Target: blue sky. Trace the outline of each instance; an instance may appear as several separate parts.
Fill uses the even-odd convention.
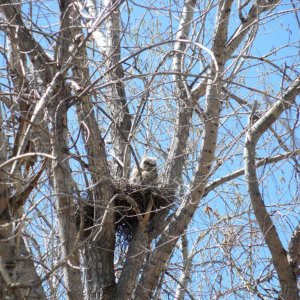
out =
[[[215,226],[216,230],[203,239],[199,245],[199,253],[195,256],[195,260],[202,263],[211,256],[216,259],[222,259],[222,254],[216,245],[222,241],[225,228],[233,227],[241,241],[247,244],[247,239],[257,228],[249,222],[255,219],[251,213],[249,199],[247,195],[244,178],[240,178],[212,192],[202,201],[196,217],[189,227],[189,243],[193,243],[199,234]],[[172,75],[156,75],[152,85],[149,101],[142,117],[142,132],[138,135],[134,146],[139,156],[146,154],[158,156],[161,169],[168,153],[169,145],[173,131],[173,122],[162,118],[172,118],[175,114],[174,87]],[[299,75],[299,26],[294,17],[294,12],[285,12],[291,9],[290,1],[282,1],[279,7],[268,17],[260,19],[261,27],[252,46],[251,56],[263,57],[271,51],[274,53],[266,58],[282,68],[286,68],[286,73],[294,78],[296,72],[290,68],[294,65]],[[281,233],[281,239],[286,247],[292,231],[291,230],[299,220],[299,196],[298,187],[294,184],[297,179],[292,160],[288,163],[279,163],[258,169],[259,177],[265,180],[261,188],[267,204]],[[123,23],[126,24],[128,15],[134,21],[129,25],[123,41],[122,58],[143,46],[174,38],[177,32],[179,12],[176,7],[169,13],[167,0],[166,5],[153,3],[159,7],[148,10],[136,6],[129,2],[131,9],[130,14],[126,14],[126,6],[123,7]],[[212,180],[243,167],[243,147],[244,137],[241,133],[247,126],[249,109],[240,109],[235,101],[231,101],[222,113],[222,123],[219,136],[220,141],[217,152],[219,158],[225,160],[224,165],[213,175]],[[282,80],[276,69],[270,65],[266,66],[253,57],[246,59],[244,74],[237,83],[250,86],[275,96],[290,84]],[[59,27],[59,18],[56,1],[43,1],[36,4],[41,8],[33,7],[34,21],[41,30],[56,34]],[[167,44],[140,54],[135,65],[143,72],[151,72],[155,70],[166,53],[172,50],[172,44]],[[134,113],[145,85],[139,78],[126,82],[126,90],[130,105],[130,111]],[[258,93],[251,92],[247,89],[236,86],[232,92],[252,104],[255,99],[260,103],[258,110],[265,111],[275,99],[266,99],[270,102],[267,106],[265,97]],[[283,152],[275,138],[264,134],[259,145],[268,144],[267,148],[258,149],[258,156],[263,157],[275,155]],[[195,116],[193,131],[190,137],[199,143],[190,156],[191,160],[189,165],[192,169],[196,164],[193,160],[197,157],[201,142],[201,129],[200,120]],[[201,33],[205,46],[210,47],[215,9],[212,9],[206,20],[205,32]],[[214,273],[204,278],[206,266],[199,265],[194,272],[192,290],[200,289],[196,280],[216,280]],[[250,246],[246,245],[247,251],[241,246],[234,255],[240,259],[239,263],[247,260],[247,254],[250,258]],[[79,126],[72,110],[70,114],[70,128],[76,137]],[[133,59],[123,66],[130,76],[139,72],[132,65]],[[35,34],[36,39],[50,51],[52,46],[41,35]],[[265,248],[259,247],[254,257],[264,254],[266,262],[270,255]],[[72,161],[75,179],[81,184],[82,178],[80,173],[76,173],[79,166]],[[285,141],[290,148],[299,147],[299,127],[296,131],[296,146],[289,140]],[[297,109],[292,109],[288,115],[283,114],[282,121],[286,118],[297,119]],[[170,71],[172,60],[170,55],[161,69]],[[219,224],[219,220],[227,215],[236,215],[235,219]],[[200,61],[190,71],[194,75],[203,69]],[[207,205],[221,216],[205,214],[204,210]],[[236,15],[231,22],[232,33],[240,22]],[[263,259],[254,271],[257,275],[265,267]],[[2,91],[6,89],[7,81],[3,76],[0,81]],[[0,60],[2,71],[5,75],[5,59],[1,55]],[[195,14],[195,22],[199,22],[203,6]],[[282,134],[286,129],[277,123],[273,126]],[[90,51],[96,62],[101,59],[99,53]],[[223,276],[230,276],[224,263],[223,270]],[[40,206],[45,213],[49,207],[46,203]],[[180,261],[180,254],[175,252],[174,261]],[[213,248],[211,252],[203,250],[207,245]],[[157,143],[150,143],[153,136],[157,138]],[[192,178],[193,169],[185,172]],[[201,21],[194,31],[201,30]],[[244,226],[243,234],[239,234],[239,228]],[[104,132],[109,122],[103,122]],[[4,45],[3,35],[0,36],[0,43]],[[99,104],[103,105],[103,99],[99,96]],[[222,283],[231,284],[229,278]],[[94,75],[96,79],[102,69]],[[236,109],[236,116],[230,116]],[[94,69],[98,66],[94,64],[90,67]],[[150,127],[151,134],[145,132]],[[206,60],[210,56],[204,53]],[[82,148],[82,141],[77,145]],[[26,10],[31,8],[28,3]],[[267,267],[263,272],[269,272]],[[215,241],[211,238],[215,234]],[[190,75],[190,80],[195,79]],[[202,99],[199,105],[203,105]],[[240,138],[234,139],[241,134]]]

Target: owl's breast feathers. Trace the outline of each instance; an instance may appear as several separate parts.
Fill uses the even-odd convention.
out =
[[[142,182],[140,183],[150,185],[155,185],[157,184],[157,180],[158,174],[156,169],[154,169],[150,171],[142,171]]]
[[[145,157],[141,162],[140,166],[141,172],[141,177],[138,170],[139,169],[135,168],[133,170],[130,179],[131,183],[139,184],[152,185],[157,185],[158,181],[158,174],[157,170],[156,159],[148,157]]]

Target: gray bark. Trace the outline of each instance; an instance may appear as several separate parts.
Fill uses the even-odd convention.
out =
[[[88,157],[88,169],[92,177],[93,193],[93,199],[88,199],[94,207],[94,238],[86,240],[85,245],[84,254],[87,265],[82,267],[86,268],[86,279],[85,283],[86,297],[89,299],[111,299],[115,287],[114,262],[114,242],[115,236],[114,213],[111,207],[111,200],[113,196],[113,190],[110,181],[111,177],[108,165],[104,142],[101,137],[101,132],[96,119],[91,102],[91,96],[87,95],[82,95],[76,105],[78,119],[82,124],[82,136],[85,143],[85,147]],[[85,63],[87,60],[87,55],[85,45],[78,47],[74,42],[77,36],[83,36],[82,32],[79,11],[75,1],[70,1],[64,4],[64,8],[69,16],[66,20],[68,26],[70,23],[73,27],[66,30],[66,38],[69,46],[77,47],[77,53],[72,66],[72,70],[74,77],[78,80],[76,84],[83,89],[91,85],[89,71]],[[100,223],[105,230],[99,230]]]
[[[113,11],[111,12],[106,21],[106,40],[104,46],[107,69],[109,69],[113,66],[117,66],[113,70],[106,75],[106,80],[109,82],[117,82],[109,84],[105,98],[113,121],[111,135],[114,152],[117,158],[123,165],[123,167],[116,163],[117,167],[116,174],[119,177],[124,177],[128,179],[130,167],[130,149],[128,146],[128,140],[131,127],[131,117],[129,113],[124,84],[122,81],[124,74],[123,67],[119,62],[121,59],[121,28],[119,7],[115,7],[113,10],[111,8],[115,6],[119,1],[104,0],[104,5]]]
[[[228,16],[230,12],[232,1],[220,1],[218,9],[216,24],[216,30],[214,35],[212,48],[218,63],[219,71],[217,82],[208,82],[206,94],[206,115],[205,130],[202,147],[201,155],[199,158],[199,167],[196,173],[193,185],[191,189],[191,194],[180,206],[174,217],[163,233],[157,244],[157,246],[150,258],[149,264],[144,267],[144,271],[140,280],[135,299],[151,298],[160,275],[164,268],[164,265],[171,253],[181,233],[185,230],[193,215],[203,194],[214,158],[214,154],[216,146],[218,129],[218,121],[220,112],[221,98],[221,82],[219,77],[222,72],[224,64],[224,51],[227,39]],[[214,78],[216,74],[212,64],[211,77]]]
[[[39,76],[43,82],[48,83],[52,80],[53,75],[53,71],[51,61],[44,51],[40,44],[36,42],[29,30],[26,27],[22,19],[20,12],[20,3],[13,0],[3,0],[2,3],[3,4],[0,8],[8,22],[13,26],[9,26],[9,34],[12,37],[17,37],[20,48],[24,53],[27,53]],[[18,33],[16,34],[15,28],[18,28]]]
[[[67,299],[71,300],[76,299],[83,299],[83,287],[81,281],[81,272],[79,267],[78,238],[79,238],[74,220],[75,210],[74,196],[75,194],[75,184],[72,180],[71,174],[71,170],[68,163],[68,154],[66,151],[68,146],[67,137],[67,110],[65,101],[59,102],[60,99],[64,99],[65,95],[65,88],[62,84],[61,91],[55,99],[52,98],[52,103],[49,109],[49,118],[53,125],[51,136],[51,153],[54,158],[52,161],[53,177],[53,187],[56,194],[58,214],[59,230],[59,235],[61,244],[62,258],[64,262],[64,282],[67,292]]]
[[[99,12],[94,0],[81,1],[73,0],[59,1],[61,27],[58,34],[54,34],[50,41],[56,41],[54,60],[50,59],[42,47],[33,37],[43,33],[43,29],[27,29],[19,5],[13,0],[4,0],[0,7],[7,22],[3,25],[12,43],[13,56],[8,63],[13,87],[10,98],[2,102],[12,107],[12,114],[17,113],[19,123],[8,123],[13,129],[6,130],[11,135],[8,139],[0,131],[0,276],[0,298],[21,299],[47,299],[30,250],[25,248],[22,236],[21,209],[38,183],[46,163],[27,180],[25,187],[20,184],[29,173],[27,168],[40,161],[39,156],[48,158],[47,165],[50,175],[46,185],[55,192],[61,251],[61,262],[47,274],[50,282],[63,269],[62,280],[68,299],[151,299],[159,296],[166,277],[164,272],[179,239],[186,231],[201,203],[201,199],[216,187],[244,174],[248,180],[249,192],[256,217],[271,253],[281,286],[281,299],[298,299],[297,280],[299,273],[299,228],[296,229],[290,241],[288,251],[284,249],[261,196],[256,175],[256,168],[284,159],[291,155],[298,155],[300,150],[290,151],[285,147],[286,153],[255,162],[256,144],[262,135],[278,118],[281,112],[289,108],[299,93],[299,77],[290,87],[279,101],[258,121],[249,127],[245,151],[245,168],[208,183],[219,162],[216,158],[216,149],[222,149],[223,144],[217,145],[219,126],[223,121],[220,114],[225,82],[231,90],[228,76],[231,66],[224,70],[235,58],[234,53],[243,46],[242,42],[257,25],[261,14],[275,8],[279,1],[256,0],[252,5],[235,32],[228,38],[228,26],[233,0],[225,0],[209,3],[218,6],[215,29],[209,50],[198,43],[201,38],[195,30],[190,42],[192,24],[198,30],[201,19],[216,11],[212,6],[201,17],[194,19],[196,0],[185,0],[174,50],[166,54],[149,81],[145,78],[150,74],[142,74],[146,87],[132,126],[125,91],[125,83],[139,77],[126,75],[123,69],[127,63],[147,50],[160,50],[173,41],[167,40],[141,49],[121,60],[122,38],[121,18],[119,8],[124,1],[104,1],[105,7]],[[178,209],[173,213],[172,209],[166,208],[147,223],[140,223],[135,230],[124,258],[120,277],[115,278],[114,252],[118,249],[115,244],[114,189],[112,183],[113,177],[128,178],[130,167],[130,157],[139,141],[130,143],[140,122],[144,105],[152,93],[157,76],[170,76],[169,71],[159,70],[172,55],[173,59],[172,69],[174,82],[168,82],[166,89],[175,88],[175,98],[176,112],[173,137],[167,154],[165,145],[161,146],[161,157],[167,157],[162,175],[164,186],[175,190],[176,197],[185,170],[191,175],[185,158],[189,155],[196,157],[197,168],[187,194],[178,200]],[[77,187],[73,179],[70,158],[68,134],[73,135],[68,129],[70,123],[67,119],[68,109],[75,105],[79,131],[74,147],[81,147],[76,158],[80,161],[85,182],[80,181]],[[98,97],[97,92],[102,95],[109,113],[103,112],[112,123],[108,127],[112,143],[117,169],[116,174],[112,174],[108,164],[106,148],[111,149],[102,138],[96,114]],[[84,199],[93,207],[93,226],[85,240],[74,224],[75,206],[83,207],[80,196],[86,192],[88,196]],[[169,276],[179,285],[175,299],[194,298],[187,290],[193,257],[188,255],[187,243],[183,243],[184,268],[181,280]],[[201,50],[199,55],[203,61],[204,69],[195,80],[204,77],[200,85],[193,89],[187,83],[195,69],[192,64],[186,68],[189,59],[199,53],[192,48],[197,44]],[[191,127],[196,112],[204,128],[200,152],[198,142],[188,135],[196,130]],[[29,78],[31,71],[24,68],[29,59],[32,64],[32,74],[38,77],[38,84]],[[207,58],[202,52],[206,49],[213,60],[206,66]],[[87,48],[95,41],[101,54],[94,47]],[[6,152],[13,139],[14,145],[12,151]],[[124,6],[125,13],[131,14],[129,2],[128,9]],[[79,261],[79,250],[82,250],[83,260]],[[34,89],[34,97],[26,98]],[[247,42],[242,52],[252,44]],[[45,121],[45,112],[51,131]],[[89,16],[85,15],[83,8],[87,9]],[[34,277],[28,281],[29,272]],[[190,141],[195,142],[191,151]],[[205,96],[205,104],[199,98]],[[255,286],[263,282],[258,279]],[[89,56],[93,49],[95,56]],[[240,105],[248,105],[246,100]],[[279,133],[277,140],[282,141]],[[34,149],[28,147],[33,144]]]
[[[288,257],[288,261],[290,265],[295,276],[299,277],[300,273],[299,274],[300,259],[300,255],[299,251],[300,247],[300,225],[298,225],[295,230],[292,236],[289,244],[287,253]]]
[[[0,220],[1,225],[0,234],[0,295],[2,299],[40,299],[44,300],[46,297],[38,276],[36,270],[36,266],[34,265],[32,256],[26,248],[21,235],[22,233],[22,223],[19,219],[22,215],[22,207],[14,206],[18,199],[13,199],[11,202],[12,191],[9,187],[9,164],[5,167],[0,167],[0,211],[1,209]],[[0,165],[7,160],[7,145],[8,141],[0,129]],[[2,123],[2,112],[0,108],[0,123]]]
[[[191,278],[191,272],[193,260],[193,257],[188,255],[188,242],[186,234],[183,234],[181,238],[181,248],[183,259],[183,268],[181,276],[176,290],[175,299],[178,300],[184,300],[184,298],[185,294],[188,289],[188,283],[190,282]]]
[[[193,115],[194,105],[192,100],[191,93],[185,81],[184,75],[184,71],[182,68],[184,57],[184,52],[187,48],[187,43],[178,41],[175,45],[175,56],[173,62],[173,69],[178,75],[174,75],[175,79],[177,97],[176,101],[177,105],[177,114],[173,137],[165,169],[166,171],[164,178],[164,183],[175,189],[179,187],[181,181],[182,171],[186,157],[187,142],[189,135],[192,116]],[[195,7],[197,1],[189,0],[185,2],[176,39],[185,39],[189,36]]]
[[[36,267],[33,262],[33,257],[30,252],[26,249],[22,236],[22,231],[23,221],[20,219],[23,215],[23,206],[29,194],[36,185],[41,173],[24,188],[19,185],[13,185],[13,182],[9,176],[10,173],[18,178],[22,178],[20,172],[11,172],[11,163],[5,166],[0,168],[0,220],[1,226],[0,235],[1,239],[0,244],[0,254],[1,258],[0,267],[0,272],[1,276],[0,283],[0,290],[1,298],[18,299],[47,299],[40,283],[40,279],[36,271]],[[12,79],[14,83],[16,93],[24,93],[24,99],[29,93],[29,87],[24,68],[25,57],[20,52],[19,45],[15,42],[20,40],[20,36],[12,26],[8,34],[11,40],[10,47],[9,66],[12,71]],[[16,140],[13,151],[15,156],[21,143],[21,138],[26,128],[24,120],[30,108],[21,100],[18,105],[14,104],[19,111],[20,115],[20,120]],[[8,138],[4,136],[4,132],[0,132],[0,165],[8,161]],[[7,18],[11,18],[14,7],[8,6],[2,10]],[[19,15],[15,15],[15,22],[22,24],[22,22]],[[0,123],[3,124],[2,116],[2,112],[0,109]],[[26,158],[22,161],[26,164]],[[27,43],[34,42],[32,40]]]
[[[282,299],[299,299],[299,293],[297,285],[297,277],[289,263],[287,253],[281,242],[273,222],[267,210],[260,192],[256,173],[255,162],[256,145],[259,139],[264,132],[269,129],[272,124],[276,121],[282,112],[290,107],[294,102],[296,97],[300,92],[300,77],[292,83],[281,100],[277,101],[259,120],[250,127],[247,133],[244,152],[245,168],[245,176],[252,205],[256,218],[271,254],[274,266],[277,272],[281,287],[281,291],[280,295]]]
[[[144,268],[144,271],[139,283],[136,299],[140,299],[140,297],[151,297],[159,277],[164,268],[163,264],[167,259],[171,252],[180,234],[188,224],[196,209],[199,202],[204,194],[205,188],[210,171],[211,165],[214,160],[214,154],[217,138],[218,122],[221,98],[221,83],[218,79],[215,83],[210,79],[206,91],[205,130],[202,147],[201,154],[199,158],[199,167],[196,173],[191,189],[191,194],[180,207],[174,218],[167,227],[157,245],[158,249],[154,251],[150,258],[150,264]],[[218,73],[221,74],[226,60],[233,54],[251,28],[251,26],[238,30],[227,43],[227,34],[228,18],[232,1],[219,1],[219,12],[217,17],[215,35],[213,41],[212,51],[218,63]],[[250,10],[249,17],[249,25],[255,23],[261,13],[276,6],[279,1],[273,1],[271,4],[262,8],[258,6],[263,3],[255,3]],[[193,98],[203,94],[203,87],[201,84],[200,87],[192,92]],[[214,70],[210,69],[210,78],[214,77]]]
[[[136,287],[137,278],[140,274],[141,268],[145,260],[149,246],[149,241],[148,236],[143,227],[139,226],[134,233],[133,237],[126,255],[126,260],[124,264],[121,276],[118,282],[116,292],[113,299],[118,300],[126,300],[131,298],[133,294]]]

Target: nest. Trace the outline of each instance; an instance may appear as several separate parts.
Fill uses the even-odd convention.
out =
[[[131,239],[132,234],[141,221],[145,226],[152,219],[155,214],[168,207],[173,203],[174,197],[174,192],[169,189],[158,187],[160,186],[150,186],[135,184],[131,184],[125,180],[113,180],[114,194],[114,199],[115,217],[116,231],[117,235],[127,241]],[[83,222],[84,236],[87,237],[90,233],[89,228],[92,228],[94,224],[94,207],[87,199],[81,208],[75,215],[78,230],[80,225],[80,210],[83,211]]]
[[[114,181],[115,193],[115,217],[117,234],[130,238],[133,232],[137,227],[139,222],[143,222],[145,226],[152,218],[155,214],[168,207],[173,203],[174,196],[174,192],[169,189],[153,186],[135,184],[131,184],[123,180]]]

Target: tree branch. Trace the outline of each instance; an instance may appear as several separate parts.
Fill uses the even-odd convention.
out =
[[[288,257],[288,261],[292,269],[292,270],[297,277],[299,277],[300,273],[300,268],[299,270],[300,264],[300,250],[299,252],[300,246],[300,223],[296,228],[291,238],[288,248],[288,254],[287,252]]]
[[[185,81],[184,74],[184,70],[182,69],[184,57],[184,51],[186,50],[187,46],[186,40],[190,33],[191,23],[193,19],[194,9],[196,4],[196,0],[187,0],[185,2],[181,18],[177,35],[177,41],[174,46],[175,54],[173,61],[173,70],[177,73],[174,77],[176,88],[177,98],[176,102],[177,106],[177,113],[175,127],[168,157],[165,168],[164,184],[177,188],[181,180],[182,169],[185,161],[185,155],[193,111],[191,97],[191,93]]]
[[[270,216],[266,208],[260,192],[256,172],[255,162],[256,144],[261,136],[278,118],[283,111],[291,106],[294,102],[296,97],[300,92],[300,76],[290,85],[282,99],[276,102],[264,115],[264,116],[250,127],[247,133],[244,151],[245,169],[245,176],[252,205],[255,215],[268,247],[271,253],[273,262],[278,275],[282,291],[281,294],[284,299],[298,299],[298,293],[297,282],[295,274],[293,273],[288,261],[287,254],[281,242],[276,229]]]
[[[205,196],[215,188],[223,184],[241,176],[245,174],[245,169],[243,168],[215,180],[207,185],[205,189],[204,196]],[[260,160],[256,163],[256,168],[259,167],[278,162],[300,154],[300,149],[296,149],[298,150],[288,152],[274,156],[269,158],[265,158]]]
[[[19,8],[20,4],[16,3],[12,0],[3,0],[0,8],[2,11],[8,22],[8,28],[9,32],[13,39],[16,37],[19,45],[22,51],[28,55],[32,63],[35,67],[37,71],[39,76],[43,82],[48,83],[51,81],[53,74],[52,63],[49,57],[48,57],[39,43],[37,43],[30,32],[24,24],[21,16]]]
[[[232,4],[232,0],[227,0],[223,1],[219,1],[216,23],[216,30],[213,38],[212,47],[212,51],[218,63],[218,73],[216,81],[209,79],[206,91],[206,116],[205,129],[201,153],[199,157],[198,169],[195,176],[191,191],[191,195],[184,200],[178,209],[174,217],[164,231],[161,237],[157,243],[156,248],[150,257],[149,263],[144,269],[136,294],[135,299],[141,299],[145,297],[151,297],[153,293],[156,284],[167,260],[172,251],[175,244],[188,225],[196,210],[199,202],[203,194],[215,153],[219,122],[221,99],[221,81],[219,77],[223,72],[225,61],[224,46],[227,40],[228,20]],[[216,74],[213,62],[211,62],[211,74],[210,78],[214,78]]]

